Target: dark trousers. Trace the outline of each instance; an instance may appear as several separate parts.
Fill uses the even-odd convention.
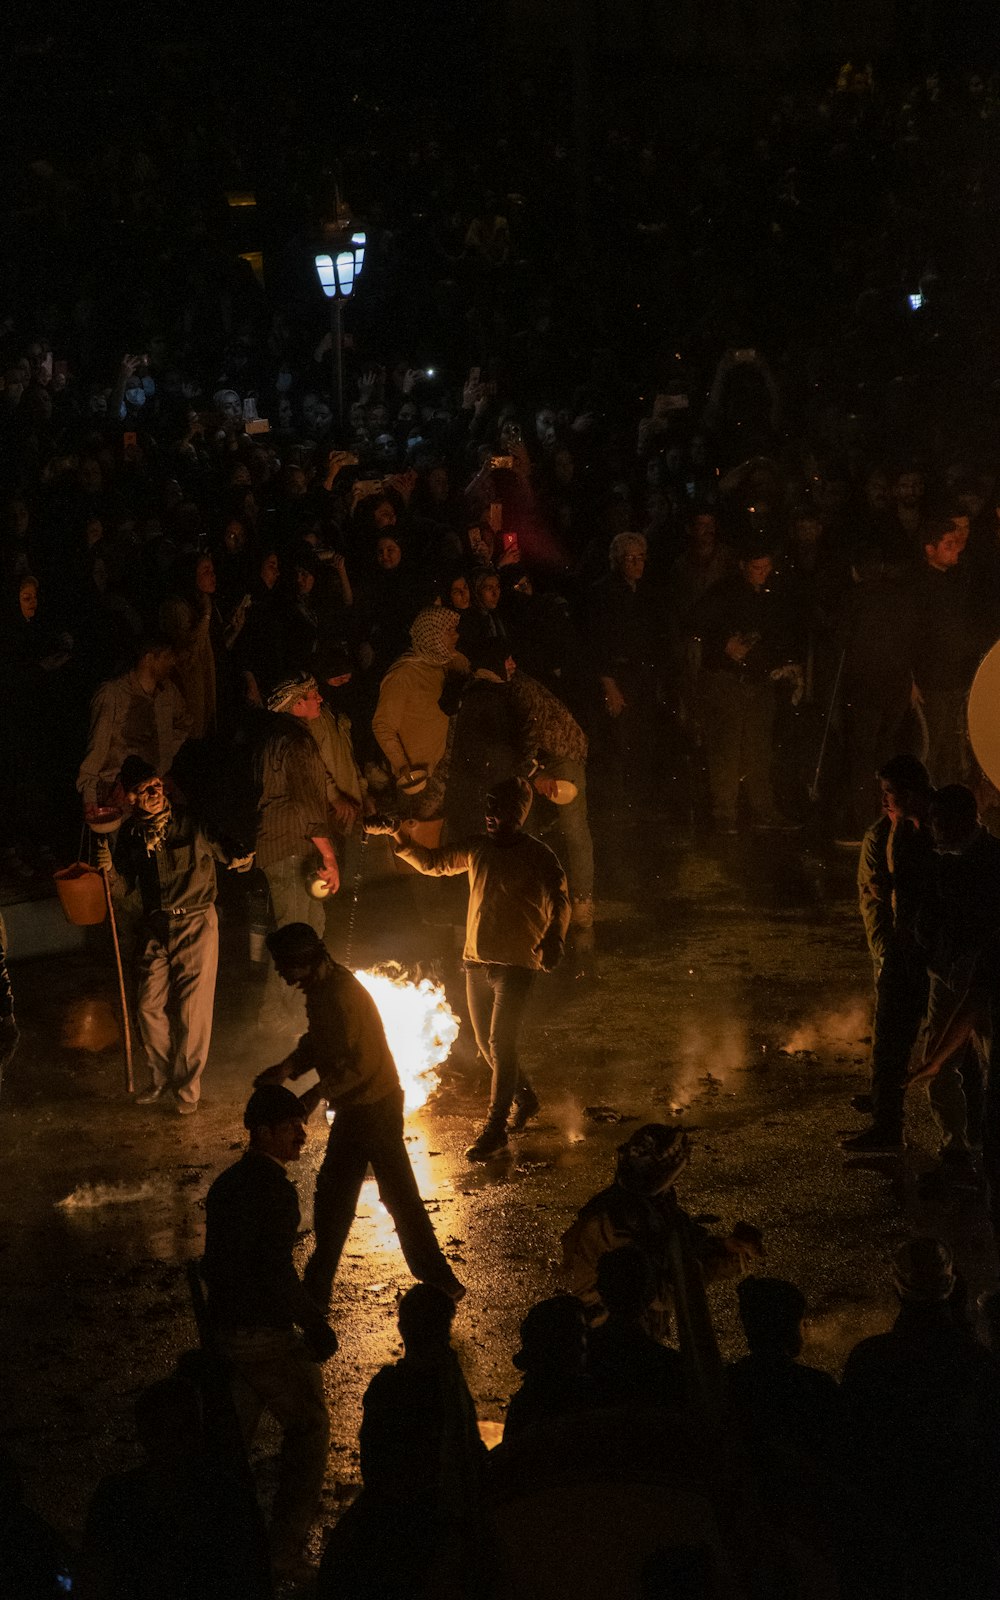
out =
[[[518,1056],[518,1040],[526,1006],[535,974],[532,969],[510,965],[468,965],[466,973],[467,1002],[478,1049],[491,1070],[492,1078],[489,1121],[505,1121],[515,1094],[531,1087],[520,1068]]]
[[[966,727],[967,689],[952,690],[928,690],[924,692],[923,711],[928,733],[928,752],[926,764],[934,787],[966,782],[969,774],[969,751]]]
[[[736,822],[739,793],[742,785],[754,820],[773,821],[777,811],[770,780],[776,700],[774,686],[770,681],[744,678],[735,673],[706,671],[701,685],[700,706],[713,813],[716,823],[728,827]]]
[[[403,1096],[394,1094],[373,1104],[349,1106],[337,1110],[317,1179],[314,1203],[315,1248],[304,1274],[306,1287],[321,1306],[327,1302],[370,1164],[382,1201],[392,1218],[406,1263],[415,1278],[447,1288],[455,1278],[441,1251],[417,1187],[403,1137]]]
[[[871,1065],[875,1124],[881,1130],[897,1133],[902,1130],[905,1083],[910,1057],[926,1012],[928,995],[928,976],[923,957],[917,952],[890,946],[877,979]]]

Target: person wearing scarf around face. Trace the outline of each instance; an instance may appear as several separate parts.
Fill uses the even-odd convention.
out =
[[[151,1076],[149,1085],[136,1096],[137,1105],[170,1104],[182,1115],[196,1112],[211,1041],[218,956],[218,937],[216,863],[221,861],[236,871],[248,871],[254,855],[236,853],[194,820],[189,811],[167,798],[162,778],[141,758],[128,756],[118,777],[133,812],[110,844],[103,839],[98,851],[98,864],[109,871],[112,893],[118,905],[141,915],[136,945],[138,1022]]]

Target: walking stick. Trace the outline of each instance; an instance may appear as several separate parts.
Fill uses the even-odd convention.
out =
[[[354,876],[352,897],[344,964],[351,970],[357,909],[364,871],[368,834],[362,829],[357,868]]]
[[[118,933],[108,870],[102,866],[101,871],[111,929],[118,979],[125,1057],[125,1075],[126,1091],[131,1094],[134,1090],[132,1047],[125,982]]]
[[[846,653],[846,647],[841,653],[826,717],[813,780],[808,791],[808,798],[814,805],[818,799],[820,778],[833,714],[838,695]]]

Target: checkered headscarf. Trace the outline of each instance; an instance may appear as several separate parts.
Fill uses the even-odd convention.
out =
[[[303,672],[280,682],[274,687],[267,699],[267,709],[275,713],[288,712],[295,703],[304,696],[317,688],[316,680],[312,675]]]

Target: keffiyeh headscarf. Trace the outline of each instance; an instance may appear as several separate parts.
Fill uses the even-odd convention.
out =
[[[307,673],[300,673],[277,684],[268,696],[267,709],[276,713],[288,712],[297,701],[317,688],[316,679]]]
[[[169,801],[165,800],[162,810],[152,816],[143,816],[138,819],[147,855],[152,856],[163,842],[172,817],[172,811]]]
[[[423,660],[431,664],[445,666],[454,652],[454,630],[458,621],[458,614],[447,607],[435,606],[422,609],[417,615],[410,628],[410,636],[414,653]]]

